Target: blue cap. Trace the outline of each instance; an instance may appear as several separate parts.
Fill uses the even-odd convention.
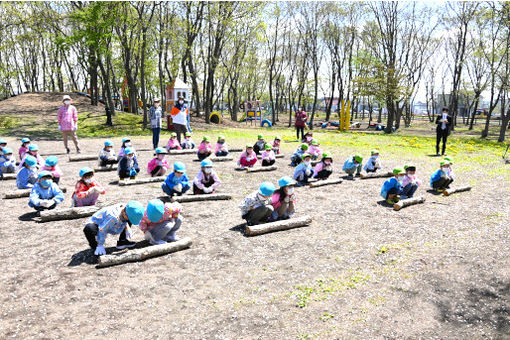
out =
[[[273,194],[276,188],[275,187],[271,182],[264,182],[260,185],[259,192],[259,193],[263,195],[264,196],[269,196]]]
[[[30,155],[26,155],[24,163],[26,164],[30,167],[34,167],[37,163],[37,162],[36,158]]]
[[[161,200],[157,199],[155,199],[148,202],[147,208],[146,210],[148,219],[152,222],[154,223],[160,221],[163,216],[165,208],[164,204]]]
[[[53,177],[51,172],[47,171],[41,171],[38,175],[38,179],[40,179],[44,177]]]
[[[211,167],[213,166],[213,162],[209,159],[208,158],[204,159],[201,163],[201,167]]]
[[[45,164],[48,166],[55,166],[58,162],[58,158],[55,156],[50,156],[46,159]]]
[[[0,144],[7,144],[7,141],[2,139],[0,139]]]
[[[124,152],[126,155],[131,154],[135,153],[134,152],[133,149],[128,147],[129,148],[125,148]]]
[[[167,152],[167,150],[166,149],[162,147],[159,147],[155,149],[155,153],[158,154],[166,154]]]
[[[125,143],[126,141],[130,141],[132,140],[128,137],[125,137],[122,139],[122,143]]]
[[[174,164],[174,171],[179,172],[180,172],[184,173],[186,169],[186,168],[185,164],[179,161],[176,161]]]
[[[23,138],[21,141],[23,144],[31,141],[30,140],[29,138],[28,138]]]
[[[143,217],[144,213],[144,207],[137,201],[132,200],[125,206],[126,213],[130,222],[135,225],[138,225]]]
[[[29,146],[29,151],[38,151],[39,149],[39,148],[37,144],[32,144],[30,145]]]
[[[291,185],[295,185],[295,181],[290,177],[289,176],[285,176],[281,178],[280,178],[278,182],[278,184],[280,188]]]
[[[92,168],[88,167],[83,167],[85,168],[80,169],[79,174],[80,177],[82,177],[87,174],[92,173],[94,173],[94,170]]]
[[[105,140],[104,142],[104,146],[112,146],[115,144],[110,140]]]
[[[11,148],[7,147],[4,147],[2,151],[4,155],[8,154],[12,154],[13,152]]]

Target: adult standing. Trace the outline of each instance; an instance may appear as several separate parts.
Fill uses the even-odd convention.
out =
[[[439,156],[439,147],[442,139],[442,155],[446,154],[445,153],[447,138],[451,131],[452,117],[448,113],[448,109],[443,107],[442,114],[437,116],[435,123],[437,124],[436,131],[436,155]]]
[[[153,134],[153,148],[155,149],[158,147],[161,127],[162,111],[161,107],[160,106],[160,100],[161,99],[158,98],[154,99],[153,104],[150,108],[149,112],[149,116],[151,127]]]
[[[174,127],[174,131],[176,132],[178,141],[180,146],[181,142],[181,134],[185,134],[187,131],[188,107],[184,100],[184,96],[179,96],[178,102],[172,109],[170,113],[172,116],[172,120]]]
[[[302,140],[304,139],[304,130],[307,120],[307,115],[305,111],[304,111],[302,107],[299,107],[295,115],[295,125],[297,134],[297,138],[298,140]],[[300,138],[300,131],[301,133],[301,139]]]
[[[81,153],[78,143],[77,137],[76,133],[77,129],[78,116],[76,108],[71,104],[71,97],[68,95],[63,95],[63,106],[59,108],[58,113],[59,131],[61,131],[63,135],[63,139],[64,145],[68,155],[70,152],[68,145],[68,137],[71,137],[73,141],[77,151],[77,153]]]

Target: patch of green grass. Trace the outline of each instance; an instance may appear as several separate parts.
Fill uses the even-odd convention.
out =
[[[320,318],[320,320],[324,321],[325,322],[335,317],[335,315],[330,313],[325,312]]]

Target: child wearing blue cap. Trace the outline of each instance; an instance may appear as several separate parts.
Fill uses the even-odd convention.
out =
[[[114,144],[113,142],[109,140],[105,140],[104,142],[104,146],[101,150],[99,154],[99,166],[102,167],[107,167],[108,165],[112,166],[118,162],[114,149]]]
[[[94,170],[88,167],[83,167],[79,172],[79,176],[82,178],[76,183],[74,192],[72,196],[73,202],[73,206],[79,207],[86,206],[93,206],[96,204],[100,194],[104,195],[106,192],[104,188],[95,180],[94,175]]]
[[[0,155],[0,178],[2,177],[4,173],[14,173],[16,170],[16,160],[11,149],[8,147],[4,147]]]
[[[31,142],[32,141],[28,138],[26,137],[21,140],[21,146],[18,151],[20,159],[21,160],[23,159],[25,155],[29,150],[28,148]]]
[[[148,164],[147,169],[148,174],[152,177],[161,176],[165,175],[166,171],[166,170],[170,168],[170,166],[165,158],[166,153],[167,155],[167,150],[162,147],[158,147],[155,149],[155,153],[156,157],[151,160]]]
[[[193,194],[207,194],[214,193],[214,190],[221,184],[221,180],[219,178],[217,174],[213,169],[213,163],[210,159],[206,159],[201,162],[201,169],[194,179],[193,184]]]
[[[130,148],[134,153],[135,149],[132,146],[131,139],[128,137],[124,137],[122,140],[122,144],[118,154],[118,160],[120,160],[125,154],[125,149]]]
[[[136,243],[129,240],[130,236],[130,226],[139,224],[144,214],[144,207],[137,201],[129,201],[127,205],[121,204],[114,205],[103,208],[95,213],[87,222],[83,230],[89,244],[90,248],[94,250],[94,255],[98,256],[107,254],[104,248],[105,239],[108,234],[116,235],[120,234],[116,249],[122,249],[134,247]]]
[[[25,159],[28,155],[33,156],[36,160],[36,166],[39,170],[40,169],[44,166],[45,162],[44,158],[38,154],[39,150],[39,149],[38,145],[34,144],[30,144],[28,147],[29,150],[25,154],[18,167],[18,170],[22,168]]]
[[[288,219],[295,213],[296,196],[294,192],[294,186],[296,183],[292,178],[288,176],[284,176],[278,180],[279,189],[275,191],[271,198],[271,203],[274,210],[270,219],[274,221],[284,219]]]
[[[7,141],[3,139],[0,139],[0,155],[4,154],[3,153],[3,149],[7,147]]]
[[[16,180],[17,188],[20,189],[25,189],[32,188],[35,183],[37,182],[38,178],[36,165],[37,161],[34,156],[27,155],[22,165],[22,169],[18,171]]]
[[[58,158],[55,156],[50,156],[46,159],[45,164],[42,168],[43,171],[49,171],[52,175],[53,181],[57,184],[59,184],[60,179],[63,174],[63,173],[59,166],[58,165]]]
[[[182,210],[182,206],[178,202],[164,204],[161,200],[156,199],[149,201],[143,217],[139,225],[141,231],[144,232],[145,238],[147,240],[153,245],[161,244],[178,241],[180,239],[175,234],[182,224],[182,218],[180,214]]]
[[[258,190],[253,192],[246,197],[244,199],[239,206],[241,210],[242,218],[246,220],[248,225],[255,225],[268,222],[269,217],[273,214],[273,207],[271,204],[271,197],[275,190],[275,186],[270,182],[263,182],[260,186]]]
[[[124,151],[124,156],[120,159],[117,171],[120,179],[123,180],[126,178],[135,179],[140,170],[137,159],[136,155],[134,154],[134,150],[130,148],[126,148]]]
[[[171,197],[174,195],[180,196],[190,189],[189,180],[186,174],[186,168],[185,164],[177,160],[174,164],[174,171],[169,174],[162,185],[162,189],[167,195]]]
[[[28,205],[38,211],[47,210],[53,209],[64,200],[64,195],[62,191],[57,184],[52,181],[52,174],[48,171],[41,171],[38,175],[38,182],[34,185],[32,189],[29,197],[29,201]]]

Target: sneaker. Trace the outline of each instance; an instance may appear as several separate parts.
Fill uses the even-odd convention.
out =
[[[116,248],[120,250],[123,249],[127,248],[131,248],[135,246],[136,246],[136,242],[134,242],[130,241],[126,239],[124,240],[119,240],[117,243],[117,244]]]
[[[358,173],[354,176],[356,177],[360,177],[360,174]]]
[[[439,193],[445,192],[443,191],[446,189],[443,188],[438,188],[435,190]]]
[[[349,175],[345,178],[348,180],[354,180],[354,177],[351,175]]]
[[[151,239],[149,242],[151,245],[157,245],[164,244],[167,242],[163,240],[156,241]]]
[[[392,199],[388,198],[386,201],[386,203],[390,205],[394,205],[395,203]]]
[[[400,201],[400,198],[398,197],[394,197],[393,200],[394,203],[396,203]]]
[[[67,155],[68,154],[70,153],[70,149],[68,148],[66,148]]]
[[[403,200],[408,199],[408,196],[404,195],[403,194],[400,198]]]
[[[79,149],[77,149],[77,154],[81,154],[81,150]]]
[[[181,239],[179,237],[174,235],[175,236],[168,236],[166,239],[166,241],[170,243],[171,242],[175,242]]]

